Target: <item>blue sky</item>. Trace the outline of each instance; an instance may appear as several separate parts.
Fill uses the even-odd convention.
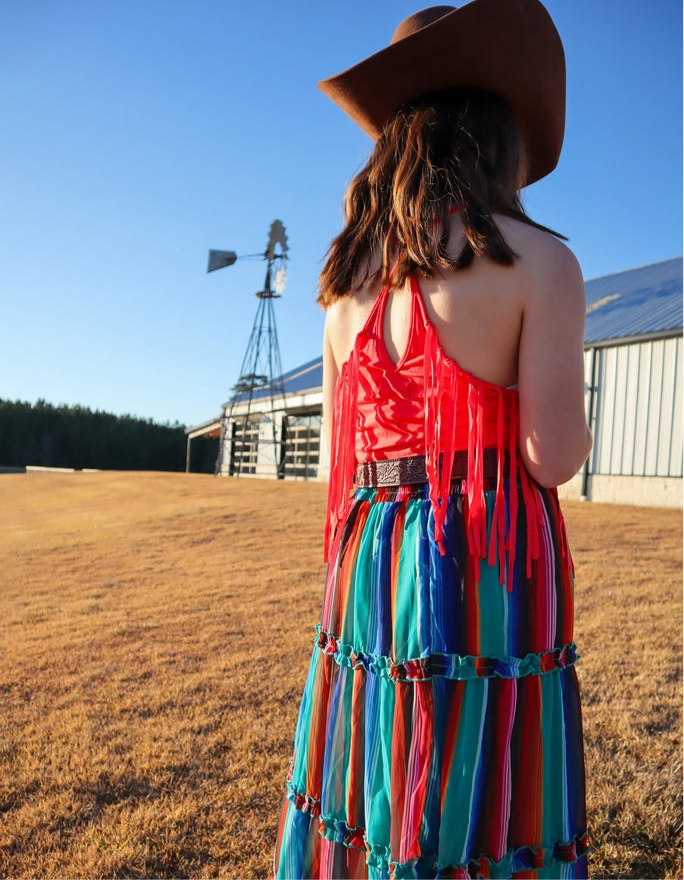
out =
[[[98,409],[193,425],[217,414],[238,377],[264,278],[263,264],[247,260],[212,274],[205,273],[209,247],[250,254],[264,250],[271,221],[282,219],[290,242],[287,289],[275,307],[284,370],[318,356],[324,315],[315,304],[317,277],[328,243],[340,228],[343,189],[368,154],[372,142],[314,86],[319,81],[385,46],[399,21],[422,6],[406,0],[347,0],[343,3],[201,0],[0,0],[0,316],[0,398],[86,405]],[[568,69],[568,105],[565,146],[557,171],[525,192],[524,203],[533,218],[566,233],[588,279],[682,254],[682,122],[681,5],[673,0],[551,0],[546,4],[564,40]]]

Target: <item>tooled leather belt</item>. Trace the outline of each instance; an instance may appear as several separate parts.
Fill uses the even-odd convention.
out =
[[[412,485],[426,483],[427,479],[425,456],[412,456],[397,459],[370,461],[359,464],[356,469],[354,482],[357,487],[390,487],[402,485]],[[468,451],[457,451],[454,456],[451,480],[466,479],[468,475]],[[483,459],[483,470],[485,479],[497,479],[497,449],[485,449]]]

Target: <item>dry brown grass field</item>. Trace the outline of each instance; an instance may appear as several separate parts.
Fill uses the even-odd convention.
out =
[[[296,717],[322,594],[321,538],[326,486],[319,484],[223,479],[196,474],[98,473],[5,475],[0,477],[0,695],[0,876],[30,878],[191,877],[266,878]],[[576,639],[582,655],[578,668],[583,695],[592,854],[590,868],[593,878],[681,878],[681,715],[682,535],[680,511],[569,503],[564,505],[576,566]]]

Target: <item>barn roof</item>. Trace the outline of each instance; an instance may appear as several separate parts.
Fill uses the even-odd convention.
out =
[[[586,281],[587,308],[585,345],[648,335],[672,335],[674,331],[682,329],[683,301],[683,268],[682,257],[672,259]]]
[[[322,386],[322,356],[318,357],[283,374],[281,378],[285,394],[298,393],[313,390],[320,390]],[[252,395],[253,400],[270,396],[272,384],[268,383],[262,386],[254,388]],[[249,397],[246,392],[236,398],[236,402],[246,401]]]
[[[320,356],[282,375],[286,393],[294,393],[320,389],[322,385],[322,357]]]

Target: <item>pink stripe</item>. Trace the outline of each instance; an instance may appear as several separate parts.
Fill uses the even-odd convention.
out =
[[[421,857],[420,833],[425,806],[431,762],[432,746],[434,734],[434,704],[431,684],[415,685],[413,713],[413,735],[409,757],[406,784],[406,796],[405,819],[399,858],[401,862]]]

